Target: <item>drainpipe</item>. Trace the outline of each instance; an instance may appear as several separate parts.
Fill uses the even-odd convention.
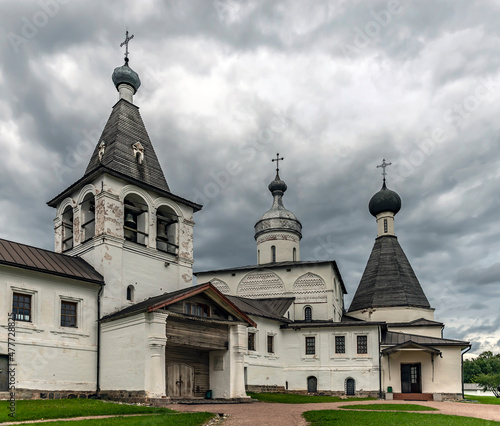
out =
[[[98,396],[100,392],[100,352],[101,330],[100,318],[101,314],[101,296],[104,289],[105,282],[100,287],[97,297],[97,345],[96,376],[97,374],[96,381],[96,392]]]
[[[471,346],[469,346],[467,350],[461,353],[461,375],[462,381],[461,379],[462,385],[462,398],[465,399],[464,392],[464,382],[463,365],[463,355],[470,351],[471,350]]]
[[[380,326],[378,326],[378,344],[379,364],[378,368],[379,380],[379,398],[382,399],[382,389],[381,370],[381,343]]]

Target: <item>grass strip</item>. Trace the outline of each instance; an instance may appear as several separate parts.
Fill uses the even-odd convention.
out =
[[[104,419],[93,419],[73,421],[69,424],[67,421],[49,422],[41,424],[40,426],[51,425],[70,426],[77,425],[75,426],[90,425],[88,426],[103,425],[109,426],[118,425],[139,425],[154,426],[158,425],[167,426],[198,426],[202,425],[215,416],[215,414],[206,412],[201,412],[197,413],[175,413],[159,415],[145,416],[123,417],[122,416]]]
[[[330,396],[310,395],[285,394],[275,393],[247,393],[247,395],[254,399],[264,402],[297,404],[312,403],[339,402],[354,401],[359,401],[376,400],[376,398],[352,398],[344,399],[337,397]]]
[[[472,401],[477,401],[477,403],[481,404],[485,404],[500,405],[500,398],[496,398],[495,396],[483,396],[469,395],[465,395],[465,400]]]
[[[420,426],[424,424],[430,424],[440,426],[475,426],[498,425],[499,422],[485,420],[468,417],[438,414],[407,413],[403,412],[375,412],[332,410],[321,410],[317,411],[308,411],[303,413],[304,418],[310,423],[310,426],[338,425],[387,426]]]
[[[9,401],[0,401],[0,422],[24,421],[28,420],[49,419],[65,418],[87,416],[109,415],[132,414],[161,414],[172,413],[173,410],[161,407],[155,407],[132,405],[115,403],[89,399],[62,399],[58,400],[22,400],[16,401],[16,417],[9,417]]]
[[[389,404],[370,404],[362,405],[364,404],[339,406],[339,408],[345,409],[358,410],[374,410],[397,411],[439,411],[438,409],[431,407],[415,404]]]

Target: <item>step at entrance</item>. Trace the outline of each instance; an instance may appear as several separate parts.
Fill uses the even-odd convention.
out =
[[[433,394],[429,393],[394,393],[393,395],[393,399],[396,400],[419,401],[433,401]]]

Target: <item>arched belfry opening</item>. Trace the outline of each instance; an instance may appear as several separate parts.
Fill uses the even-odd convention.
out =
[[[71,206],[67,206],[64,211],[62,215],[62,252],[67,251],[73,248],[74,243],[73,236],[73,209]]]
[[[88,193],[84,198],[81,204],[81,217],[82,239],[82,243],[91,239],[95,236],[95,198],[92,193]]]
[[[174,255],[178,255],[178,234],[179,218],[173,209],[167,206],[162,206],[157,209],[156,219],[157,217],[157,227],[156,246],[158,250],[169,253]]]
[[[136,194],[130,194],[125,197],[124,204],[124,236],[126,240],[143,245],[147,245],[149,233],[148,230],[148,206],[143,198]]]

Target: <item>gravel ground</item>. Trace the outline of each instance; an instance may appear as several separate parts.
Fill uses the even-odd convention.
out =
[[[257,425],[262,426],[305,426],[306,423],[302,416],[303,411],[330,409],[335,409],[342,405],[354,404],[397,403],[407,404],[412,403],[437,408],[440,412],[424,412],[429,414],[436,413],[481,418],[482,419],[500,421],[500,405],[491,405],[453,402],[389,401],[378,401],[343,402],[333,403],[289,404],[268,403],[260,402],[240,404],[222,404],[212,405],[208,404],[192,405],[181,405],[174,404],[168,407],[178,411],[189,412],[205,411],[226,414],[230,416],[223,422],[224,426],[253,426]]]

